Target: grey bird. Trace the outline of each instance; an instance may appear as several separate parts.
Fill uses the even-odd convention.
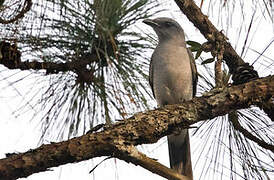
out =
[[[142,22],[152,27],[158,36],[158,44],[152,55],[149,71],[149,82],[154,96],[159,106],[163,106],[169,104],[178,104],[184,101],[192,99],[196,92],[197,78],[197,72],[193,56],[190,50],[187,49],[186,45],[184,32],[181,26],[174,20],[169,18],[161,17],[162,18],[151,19],[147,19]],[[181,174],[189,177],[189,179],[193,179],[190,148],[189,134],[187,129],[183,129],[178,132],[168,136],[168,143],[170,163],[171,168],[174,169]]]

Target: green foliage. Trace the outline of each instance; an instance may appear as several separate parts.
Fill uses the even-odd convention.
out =
[[[189,48],[192,52],[196,52],[195,59],[198,59],[200,56],[202,52],[202,45],[200,43],[193,41],[187,41],[186,43],[191,46]]]
[[[87,131],[95,124],[122,118],[133,112],[140,111],[148,106],[148,85],[146,80],[147,76],[148,62],[144,54],[151,47],[148,39],[133,29],[133,25],[139,20],[150,17],[156,11],[152,8],[158,5],[154,2],[143,0],[83,0],[79,1],[65,0],[43,0],[34,4],[32,13],[28,13],[28,17],[17,24],[8,25],[1,29],[2,37],[17,42],[23,52],[22,57],[26,60],[35,60],[47,62],[67,62],[91,59],[83,75],[90,74],[91,78],[86,79],[80,72],[66,72],[45,76],[45,73],[35,72],[34,76],[35,82],[30,89],[36,89],[21,97],[30,96],[33,101],[24,105],[27,108],[41,107],[36,113],[39,121],[42,113],[43,137],[50,141],[57,137],[65,139],[69,136],[74,136]],[[236,119],[247,130],[266,142],[273,143],[273,123],[257,108],[234,111],[227,115],[200,123],[195,133],[199,138],[198,150],[192,149],[196,155],[200,153],[197,163],[201,168],[200,179],[221,179],[227,176],[226,170],[231,173],[227,177],[231,179],[270,179],[269,174],[273,173],[273,153],[262,148],[247,138],[240,132],[234,129],[231,120]],[[230,41],[235,47],[245,36],[245,22],[248,18],[243,7],[251,3],[241,0],[239,1],[225,1],[220,7],[220,11],[216,11],[216,1],[209,1],[208,15],[212,14],[222,24],[220,29],[233,29],[239,36],[236,42]],[[198,92],[208,91],[214,87],[214,71],[212,65],[213,57],[203,61],[197,60],[202,66],[198,66],[199,77]],[[255,5],[258,1],[252,1],[255,6],[246,8],[260,13],[267,19],[271,19],[271,7],[266,0],[262,2],[266,4]],[[263,52],[256,51],[258,58],[263,61],[255,60],[254,63],[261,62],[260,66],[268,70],[273,66],[273,59],[262,56]],[[188,41],[191,51],[196,53],[195,59],[201,57],[201,44],[194,41]],[[232,15],[237,12],[241,12],[243,19],[242,27],[234,27],[235,22]],[[223,84],[229,85],[231,76],[224,67]],[[2,12],[3,17],[13,16],[18,8]],[[10,86],[30,75],[20,76],[19,80],[12,82]],[[258,7],[265,7],[270,9],[258,11]],[[244,46],[243,50],[248,53],[249,46]],[[201,162],[200,158],[205,156],[206,160]],[[13,1],[5,1],[5,5]],[[237,9],[238,5],[243,9]],[[92,55],[96,54],[96,59]]]
[[[195,41],[190,41],[190,40],[186,42],[187,44],[191,46],[190,49],[192,52],[198,51],[201,47],[201,44]]]
[[[147,82],[148,58],[145,54],[146,51],[151,49],[151,44],[144,35],[137,32],[134,26],[138,21],[149,17],[158,12],[152,7],[156,7],[157,2],[145,0],[96,0],[92,1],[88,0],[84,0],[75,2],[70,0],[58,1],[49,0],[36,3],[33,8],[33,12],[28,16],[35,19],[27,19],[16,27],[11,26],[11,30],[17,29],[17,41],[23,52],[22,57],[27,57],[27,60],[35,60],[47,62],[68,62],[86,60],[90,62],[87,66],[72,72],[65,72],[48,76],[48,81],[46,81],[44,76],[42,81],[48,83],[41,90],[43,93],[40,104],[43,110],[44,120],[41,122],[44,126],[44,134],[53,129],[59,134],[58,137],[62,137],[68,132],[69,136],[83,133],[88,130],[95,124],[105,122],[110,123],[117,118],[125,118],[129,114],[147,108],[150,95]],[[8,39],[14,39],[14,34],[12,34]]]

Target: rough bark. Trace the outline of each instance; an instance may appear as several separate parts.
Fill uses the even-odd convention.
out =
[[[193,24],[194,26],[198,28],[201,33],[213,46],[213,47],[220,43],[225,45],[224,46],[223,59],[226,63],[232,76],[233,84],[239,84],[244,83],[254,79],[258,78],[258,73],[254,69],[254,68],[247,63],[245,63],[243,59],[238,55],[231,45],[227,40],[228,38],[212,24],[208,17],[202,13],[201,9],[197,6],[193,0],[174,0],[180,9]],[[274,105],[273,101],[265,104],[261,106],[265,113],[274,121]],[[217,50],[213,48],[210,50],[214,51]],[[216,54],[216,51],[211,53]]]
[[[13,45],[8,42],[2,41],[0,44],[0,64],[1,64],[10,69],[31,70],[46,70],[46,74],[50,74],[62,72],[71,71],[73,72],[84,71],[86,70],[86,66],[92,62],[97,60],[98,59],[97,55],[93,54],[86,54],[80,59],[63,63],[50,62],[28,61],[21,61],[21,53],[18,49],[16,45],[14,43]]]
[[[208,18],[208,16],[204,15],[201,11],[201,9],[197,6],[193,0],[175,0],[176,3],[181,10],[193,24],[193,25],[199,29],[199,30],[207,40],[211,42],[217,40],[222,39],[220,40],[228,39],[225,35],[214,26]],[[229,42],[226,41],[222,43],[224,43],[225,49],[223,56],[224,61],[225,61],[228,66],[231,73],[233,74],[237,68],[239,66],[245,64],[245,63],[241,57],[237,54]]]
[[[142,113],[137,113],[133,116],[125,120],[117,122],[111,126],[104,127],[102,131],[93,133],[89,133],[80,137],[74,138],[68,141],[43,145],[35,150],[31,150],[25,153],[11,155],[7,158],[0,160],[0,179],[12,179],[29,176],[31,174],[47,170],[48,168],[57,166],[68,163],[77,162],[101,156],[109,156],[118,158],[146,168],[144,161],[137,161],[128,153],[124,153],[130,150],[123,149],[142,144],[153,143],[157,142],[160,138],[172,133],[180,128],[187,128],[192,124],[226,114],[235,110],[249,107],[252,105],[257,105],[268,101],[274,97],[274,75],[268,77],[252,81],[247,83],[218,90],[214,90],[192,100],[178,105],[170,105],[160,108]],[[269,144],[269,150],[274,152],[274,145]],[[163,175],[157,171],[153,171],[158,174]],[[266,144],[265,142],[259,142]]]

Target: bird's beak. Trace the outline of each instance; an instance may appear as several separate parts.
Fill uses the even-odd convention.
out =
[[[151,19],[146,19],[142,22],[152,27],[159,27],[159,24],[153,20]]]

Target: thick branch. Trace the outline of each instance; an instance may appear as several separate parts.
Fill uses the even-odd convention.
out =
[[[239,84],[247,82],[258,77],[258,73],[254,69],[254,68],[247,63],[244,62],[242,58],[238,55],[229,42],[226,41],[226,36],[214,26],[208,18],[208,16],[204,15],[201,11],[201,9],[197,6],[193,0],[175,0],[176,3],[181,10],[194,25],[196,27],[197,27],[206,39],[211,42],[215,40],[219,41],[223,41],[225,49],[224,48],[223,59],[226,63],[232,76],[233,82],[235,84]],[[272,101],[261,106],[265,113],[274,121],[274,104]],[[211,52],[214,53],[216,52]]]
[[[121,146],[136,145],[148,143],[156,143],[160,138],[172,133],[174,130],[178,130],[178,127],[185,128],[192,124],[226,114],[237,109],[247,108],[253,105],[257,105],[274,97],[274,76],[267,77],[243,84],[226,88],[221,91],[213,91],[206,94],[202,97],[198,97],[179,105],[170,105],[160,108],[142,113],[138,113],[126,120],[118,122],[111,126],[105,127],[103,131],[95,133],[90,133],[83,136],[59,143],[54,143],[42,146],[36,149],[0,160],[0,179],[14,179],[20,177],[25,177],[31,174],[47,170],[47,168],[57,166],[68,163],[77,162],[96,157],[104,156],[121,157],[121,151],[119,150]]]
[[[97,60],[98,59],[97,55],[93,54],[88,54],[88,53],[81,57],[81,59],[76,60],[69,62],[61,63],[51,62],[47,62],[31,61],[33,62],[25,61],[21,61],[21,52],[18,50],[16,44],[12,45],[8,42],[2,41],[0,44],[0,64],[1,64],[10,69],[31,70],[29,69],[38,70],[46,70],[47,74],[70,71],[77,72],[79,72],[77,71],[83,72],[86,70],[86,66],[92,62]]]
[[[197,27],[206,39],[211,42],[216,41],[223,41],[225,49],[223,55],[223,59],[226,63],[227,64],[231,74],[233,75],[232,77],[236,84],[239,84],[258,77],[258,73],[253,69],[253,67],[244,62],[242,58],[238,55],[229,42],[225,41],[227,38],[222,32],[217,30],[217,29],[211,22],[206,15],[203,14],[200,9],[195,3],[193,0],[175,0],[176,3],[181,10],[194,25],[196,27]],[[242,75],[239,77],[240,73]],[[248,74],[245,72],[248,71]]]

